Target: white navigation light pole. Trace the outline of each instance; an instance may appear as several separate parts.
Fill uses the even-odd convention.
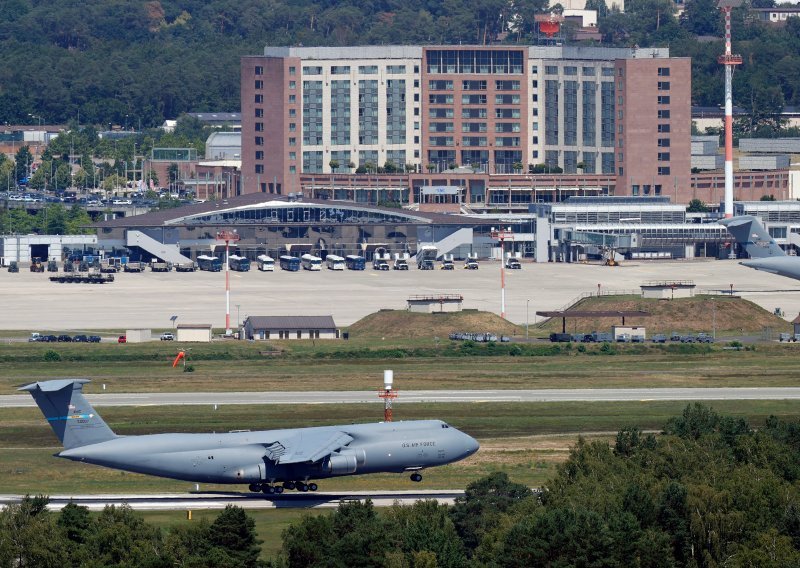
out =
[[[492,226],[491,233],[491,237],[494,239],[499,241],[501,252],[500,258],[501,292],[501,318],[505,319],[505,249],[504,244],[505,240],[513,240],[513,233],[509,226],[507,229],[501,228],[497,230]]]
[[[742,64],[742,56],[732,54],[731,35],[731,12],[733,8],[741,6],[744,0],[719,0],[717,7],[723,11],[725,19],[725,53],[718,58],[718,62],[725,66],[725,182],[724,205],[724,218],[733,218],[733,163],[732,106],[732,84],[733,66]]]
[[[225,242],[225,277],[226,299],[226,321],[225,325],[226,329],[226,335],[228,336],[232,334],[230,323],[230,289],[229,266],[229,247],[231,241],[236,242],[238,241],[240,237],[236,231],[223,230],[217,233],[217,240],[221,240]]]

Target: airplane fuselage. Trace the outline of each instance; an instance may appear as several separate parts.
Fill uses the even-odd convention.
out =
[[[295,429],[291,431],[291,438],[298,442],[305,436],[311,438],[344,433],[354,438],[348,445],[320,460],[281,464],[280,457],[282,446],[276,441],[287,438],[287,430],[246,431],[214,434],[160,434],[120,437],[95,444],[62,451],[58,456],[72,460],[139,473],[194,482],[225,484],[255,483],[318,479],[357,474],[412,471],[446,464],[460,460],[477,451],[479,445],[473,438],[438,420],[393,422]],[[265,447],[273,452],[277,459],[265,459]]]
[[[741,265],[758,270],[775,274],[794,279],[800,279],[800,257],[792,256],[780,256],[776,257],[755,258],[740,262]]]

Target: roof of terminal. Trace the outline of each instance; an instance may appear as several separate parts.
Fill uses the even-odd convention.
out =
[[[478,220],[459,215],[454,215],[413,211],[405,209],[381,207],[356,202],[312,199],[290,200],[288,196],[254,193],[216,201],[208,201],[170,209],[153,211],[139,215],[98,222],[92,225],[97,228],[122,228],[179,226],[186,223],[193,217],[217,213],[264,207],[320,207],[381,213],[389,215],[408,218],[408,222],[416,224],[455,224],[459,225],[470,224],[481,224]],[[297,221],[297,225],[309,222]]]

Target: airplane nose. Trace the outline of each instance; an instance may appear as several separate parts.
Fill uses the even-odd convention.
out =
[[[462,433],[464,437],[465,445],[465,457],[472,455],[477,452],[480,446],[477,440],[466,434]]]

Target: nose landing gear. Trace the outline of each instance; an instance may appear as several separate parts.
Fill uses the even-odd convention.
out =
[[[422,475],[419,473],[415,473],[410,476],[411,481],[416,482],[421,482],[422,480]]]

